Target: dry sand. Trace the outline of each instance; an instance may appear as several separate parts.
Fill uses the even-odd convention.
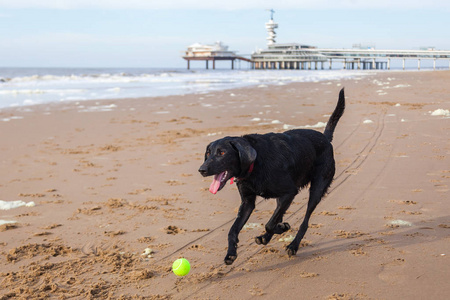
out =
[[[448,299],[450,291],[450,203],[449,199],[450,169],[450,117],[431,115],[437,109],[450,109],[450,71],[433,72],[388,72],[346,80],[247,88],[198,95],[58,104],[0,110],[0,200],[34,202],[37,206],[0,210],[0,220],[17,222],[0,226],[0,299],[88,299],[252,299]],[[209,142],[223,136],[284,131],[283,127],[311,125],[326,122],[336,103],[339,89],[346,87],[347,109],[336,129],[334,143],[337,172],[329,193],[317,208],[302,246],[296,257],[288,258],[283,248],[296,229],[277,237],[267,246],[256,245],[253,238],[261,233],[275,206],[275,201],[258,199],[256,210],[241,233],[237,259],[232,266],[224,266],[228,231],[235,217],[240,201],[235,185],[228,185],[215,196],[208,192],[210,178],[203,179],[196,171],[202,162],[204,149]],[[303,217],[308,190],[298,195],[285,217],[294,229],[298,227]],[[191,274],[179,279],[171,271],[172,261],[185,256],[192,264]],[[150,256],[142,254],[147,247],[153,250]]]

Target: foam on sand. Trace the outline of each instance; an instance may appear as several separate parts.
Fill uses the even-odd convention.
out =
[[[448,117],[450,116],[450,112],[449,110],[441,109],[436,109],[435,111],[431,112],[430,112],[432,116],[444,116]]]
[[[307,128],[322,128],[326,127],[327,123],[328,122],[319,122],[314,125],[313,125],[295,126],[287,124],[284,124],[283,127],[284,130],[296,129]]]
[[[17,223],[17,221],[10,221],[4,220],[0,220],[0,226],[6,224],[10,224]]]
[[[27,203],[21,200],[13,201],[8,201],[0,200],[0,210],[9,210],[15,208],[17,208],[23,206],[30,207],[34,207],[35,205],[36,204],[32,201]]]

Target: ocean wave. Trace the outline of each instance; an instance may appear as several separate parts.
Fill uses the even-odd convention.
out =
[[[52,94],[78,93],[82,93],[86,91],[87,90],[79,89],[43,89],[45,90],[39,89],[15,89],[11,90],[0,90],[0,95],[9,95],[30,94],[49,94],[54,93]]]
[[[318,70],[314,71],[296,70],[200,70],[193,71],[158,69],[126,69],[122,70],[112,69],[13,69],[5,71],[0,67],[0,107],[6,107],[14,105],[27,105],[31,103],[43,103],[63,101],[132,98],[161,96],[200,93],[250,86],[259,86],[282,85],[292,82],[314,82],[328,80],[338,80],[343,78],[358,77],[375,73],[371,71],[332,70]]]

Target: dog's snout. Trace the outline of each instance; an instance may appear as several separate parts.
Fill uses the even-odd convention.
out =
[[[198,169],[200,170],[198,170],[201,175],[205,177],[206,175],[207,177],[207,168],[203,165]]]

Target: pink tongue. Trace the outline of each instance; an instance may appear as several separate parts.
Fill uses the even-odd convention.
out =
[[[213,181],[210,186],[209,191],[214,194],[216,194],[218,191],[220,187],[221,183],[221,181],[225,173],[226,172],[222,172],[222,173],[215,175],[214,176]]]

